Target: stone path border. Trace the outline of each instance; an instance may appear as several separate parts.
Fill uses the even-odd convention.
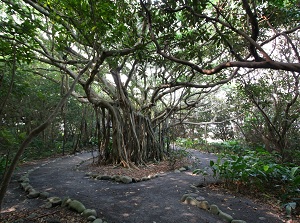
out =
[[[45,207],[50,208],[59,205],[74,210],[79,213],[83,215],[87,219],[94,223],[99,223],[108,222],[101,218],[97,218],[97,214],[95,210],[87,208],[84,205],[80,200],[76,200],[69,198],[62,198],[53,196],[49,198],[49,194],[45,191],[38,191],[30,185],[30,174],[41,167],[49,164],[57,162],[58,160],[65,159],[65,157],[63,157],[44,163],[37,167],[32,168],[20,177],[19,181],[22,187],[27,193],[27,198],[38,198],[45,199]],[[191,195],[192,191],[187,191],[182,197],[181,201],[185,204],[196,206],[201,209],[205,210],[212,215],[217,215],[222,221],[232,223],[246,223],[243,220],[233,219],[233,217],[223,211],[220,210],[219,207],[214,204],[209,204],[209,202],[204,199],[200,199],[198,194],[196,195]],[[118,181],[118,177],[114,176],[108,176],[94,175],[91,173],[86,173],[86,175],[92,178],[99,180],[111,180]],[[126,182],[126,176],[119,176],[120,182],[129,183],[142,182],[143,178],[138,181],[128,179]],[[74,171],[79,170],[78,166],[92,158],[88,158],[83,161],[82,160],[78,163],[72,168]],[[144,181],[160,177],[158,174],[153,176],[148,176],[144,178]],[[180,173],[186,170],[180,169],[173,171],[176,173]],[[200,189],[194,186],[194,189]],[[178,202],[180,198],[180,194],[178,200]],[[120,179],[123,177],[123,180]]]
[[[45,191],[42,192],[38,191],[31,186],[29,176],[30,178],[30,173],[38,169],[42,166],[44,166],[52,162],[53,163],[63,158],[58,158],[51,161],[44,163],[40,166],[32,168],[19,178],[18,182],[20,183],[22,189],[26,192],[27,192],[27,198],[29,199],[40,198],[46,200],[45,204],[41,206],[45,208],[50,208],[55,207],[59,205],[62,207],[65,207],[75,211],[80,214],[89,221],[93,223],[108,223],[99,218],[97,218],[97,214],[96,210],[86,208],[80,201],[72,199],[67,197],[68,198],[53,197],[49,197],[49,193]]]

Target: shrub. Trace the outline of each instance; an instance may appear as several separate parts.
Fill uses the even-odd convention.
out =
[[[241,191],[241,188],[251,188],[255,191],[267,192],[269,191],[276,192],[276,195],[283,201],[289,200],[295,196],[299,196],[300,180],[300,168],[291,163],[280,164],[276,162],[276,154],[272,154],[260,148],[256,150],[244,150],[242,154],[237,155],[233,154],[225,153],[220,156],[216,162],[210,160],[210,166],[212,167],[215,177],[219,177],[224,180],[226,187],[235,187],[236,190]]]

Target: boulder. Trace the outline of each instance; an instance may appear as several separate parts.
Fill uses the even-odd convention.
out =
[[[180,173],[182,172],[178,169],[174,170],[174,173]]]
[[[84,205],[80,202],[76,200],[71,200],[69,204],[69,208],[76,211],[76,212],[81,213],[86,209]]]
[[[99,218],[95,220],[91,223],[103,223],[102,219],[101,219],[100,220]]]
[[[121,178],[121,182],[125,183],[126,184],[132,183],[132,178],[128,176],[122,176]]]
[[[232,220],[231,223],[248,223],[246,221],[240,220]]]

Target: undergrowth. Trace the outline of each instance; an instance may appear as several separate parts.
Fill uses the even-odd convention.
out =
[[[218,159],[215,161],[210,160],[210,166],[213,171],[214,176],[222,181],[225,187],[236,192],[252,196],[261,199],[265,198],[268,199],[273,198],[280,201],[282,207],[284,207],[288,216],[290,216],[294,209],[300,210],[300,167],[293,163],[285,163],[279,162],[283,159],[276,153],[271,153],[267,151],[262,147],[251,148],[245,147],[236,141],[228,142],[210,145],[210,149],[218,152]],[[198,174],[202,174],[203,170],[200,169],[193,172]],[[212,147],[216,147],[213,150]]]

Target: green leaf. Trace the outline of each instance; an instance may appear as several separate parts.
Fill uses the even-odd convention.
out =
[[[201,169],[196,169],[191,173],[195,174],[199,174],[201,171]]]
[[[270,166],[268,165],[264,165],[263,168],[263,169],[266,173],[268,171]]]
[[[291,169],[290,176],[292,178],[296,177],[295,176],[296,171],[300,168],[298,167],[294,167]]]

